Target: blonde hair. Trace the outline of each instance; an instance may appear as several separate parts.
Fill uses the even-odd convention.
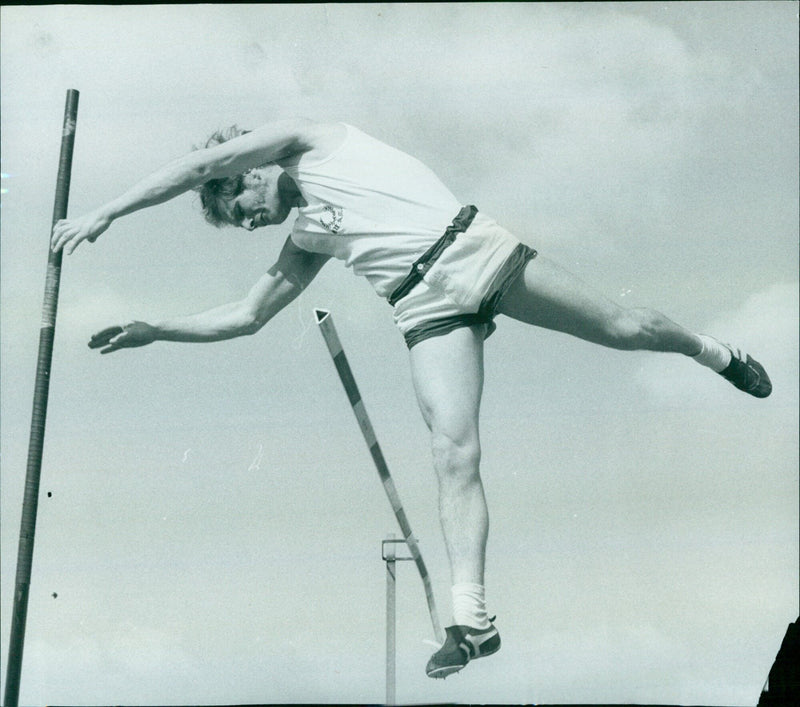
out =
[[[214,226],[219,227],[231,224],[224,206],[237,196],[243,191],[243,174],[210,180],[193,189],[199,193],[204,219]],[[193,149],[200,149],[213,147],[244,134],[251,132],[234,125],[227,128],[215,131],[207,140],[204,146]]]

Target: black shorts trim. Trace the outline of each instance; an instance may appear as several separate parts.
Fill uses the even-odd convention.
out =
[[[496,324],[491,320],[478,313],[451,316],[424,322],[410,329],[404,336],[407,347],[410,349],[415,345],[429,338],[445,335],[459,328],[481,325],[485,326],[484,340],[496,329]]]

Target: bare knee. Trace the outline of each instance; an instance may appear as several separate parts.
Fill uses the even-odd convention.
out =
[[[629,309],[621,309],[608,323],[606,333],[608,337],[607,345],[614,348],[624,350],[652,350],[660,348],[660,333],[663,316],[653,310],[645,308],[633,308]]]
[[[441,483],[471,484],[479,480],[479,470],[481,451],[477,433],[461,436],[457,438],[442,432],[433,431],[431,439],[434,466]]]

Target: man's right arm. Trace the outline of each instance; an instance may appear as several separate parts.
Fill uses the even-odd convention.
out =
[[[299,295],[314,278],[330,256],[311,253],[295,246],[288,238],[278,259],[270,269],[251,289],[247,296],[239,301],[227,304],[193,315],[162,320],[150,324],[138,321],[107,328],[92,337],[89,347],[101,349],[101,353],[110,353],[119,349],[143,346],[157,340],[183,342],[214,342],[256,333],[273,317]]]
[[[83,239],[92,242],[107,229],[116,218],[165,202],[210,180],[232,176],[271,162],[280,162],[289,158],[315,149],[326,134],[323,125],[310,120],[297,118],[273,122],[213,147],[194,151],[173,160],[144,178],[118,197],[79,218],[59,221],[54,228],[51,246],[56,252],[62,249],[69,255]]]

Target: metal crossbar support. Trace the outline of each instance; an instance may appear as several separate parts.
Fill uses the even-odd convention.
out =
[[[351,369],[337,334],[329,311],[316,308],[315,313],[317,321],[368,447],[401,530],[403,537],[416,564],[423,583],[435,637],[442,644],[445,638],[437,613],[431,582],[416,539],[413,534],[371,423],[368,417]]]
[[[18,551],[13,609],[9,645],[4,704],[8,707],[18,707],[20,681],[31,573],[41,471],[46,417],[61,268],[62,252],[55,253],[49,249],[36,372],[25,484]],[[52,224],[66,217],[69,192],[79,93],[76,89],[68,89],[66,97]]]
[[[386,679],[386,705],[392,705],[396,704],[396,566],[397,561],[411,561],[415,558],[408,556],[396,556],[396,545],[400,543],[405,544],[405,540],[396,538],[390,533],[388,538],[382,541],[382,558],[386,565]]]

